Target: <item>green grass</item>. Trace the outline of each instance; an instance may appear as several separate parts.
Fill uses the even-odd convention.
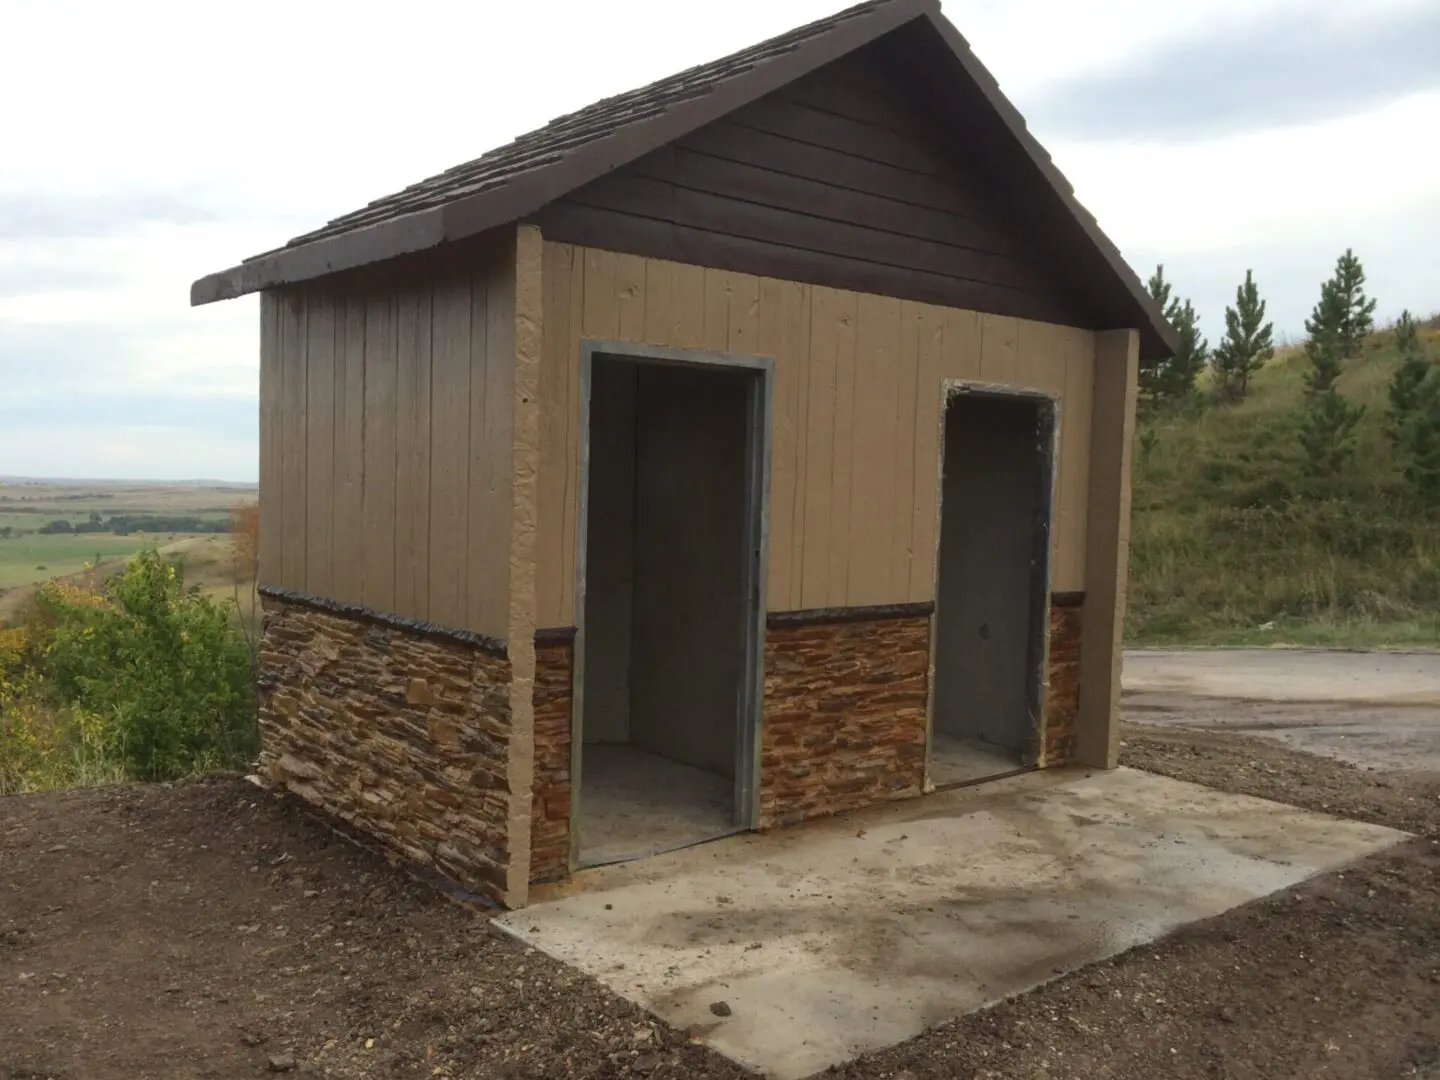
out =
[[[80,535],[44,535],[32,534],[0,541],[0,589],[35,583],[81,572],[87,562],[93,563],[98,553],[104,560],[119,563],[158,542],[155,536],[135,535],[120,537],[104,533]]]
[[[1385,335],[1377,335],[1338,381],[1341,391],[1367,407],[1357,431],[1358,448],[1343,477],[1325,483],[1307,475],[1296,432],[1307,360],[1300,349],[1277,356],[1257,377],[1249,397],[1241,404],[1200,406],[1181,413],[1143,419],[1136,437],[1128,639],[1137,644],[1291,644],[1387,646],[1440,644],[1440,511],[1420,505],[1404,486],[1400,461],[1384,434],[1387,384],[1398,360]]]

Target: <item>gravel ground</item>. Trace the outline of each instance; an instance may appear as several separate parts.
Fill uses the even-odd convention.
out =
[[[748,1074],[577,974],[491,934],[483,919],[334,834],[290,799],[263,794],[235,777],[188,783],[0,799],[0,1078],[7,1080],[274,1076],[389,1077],[736,1077]],[[1400,848],[1202,923],[836,1071],[848,1078],[1218,1078],[1431,1077],[1440,1066],[1440,777],[1369,772],[1242,735],[1127,728],[1125,763],[1176,777],[1403,828],[1420,835]]]

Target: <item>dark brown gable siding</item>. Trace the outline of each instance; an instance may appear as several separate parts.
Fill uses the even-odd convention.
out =
[[[909,105],[867,52],[833,64],[548,206],[535,217],[546,239],[1045,321],[1090,326],[1083,304],[1055,281],[1037,247],[1001,210],[955,149],[946,145],[936,122]]]

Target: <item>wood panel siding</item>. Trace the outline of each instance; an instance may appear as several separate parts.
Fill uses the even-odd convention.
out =
[[[509,633],[515,331],[514,240],[475,249],[458,267],[453,260],[430,274],[366,274],[308,288],[265,294],[262,299],[261,398],[261,582],[502,639]]]
[[[535,219],[550,240],[1053,323],[1085,325],[1080,300],[1056,281],[1045,249],[1021,217],[1008,211],[1003,192],[992,191],[979,161],[967,161],[940,121],[915,107],[896,82],[880,70],[878,54],[872,48],[845,57],[576,191],[538,212]]]
[[[946,380],[984,380],[1053,394],[1059,401],[1060,468],[1054,529],[1053,588],[1059,592],[1085,589],[1084,543],[1095,335],[1089,331],[772,278],[649,259],[640,264],[612,252],[547,241],[543,246],[543,351],[540,368],[537,588],[538,625],[571,625],[574,611],[580,352],[584,337],[759,355],[773,359],[768,608],[790,610],[933,601],[941,411]]]

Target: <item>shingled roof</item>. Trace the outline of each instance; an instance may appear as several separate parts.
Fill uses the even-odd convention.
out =
[[[304,281],[439,246],[526,218],[557,199],[854,51],[902,28],[927,30],[967,84],[954,92],[979,92],[1043,185],[1072,239],[1107,280],[1111,310],[1130,314],[1117,325],[1140,329],[1142,355],[1162,356],[1174,353],[1174,331],[1096,221],[1075,199],[1073,190],[956,29],[940,13],[937,0],[871,0],[723,58],[593,104],[555,120],[477,158],[384,197],[234,267],[199,279],[191,288],[191,303],[197,305]]]

